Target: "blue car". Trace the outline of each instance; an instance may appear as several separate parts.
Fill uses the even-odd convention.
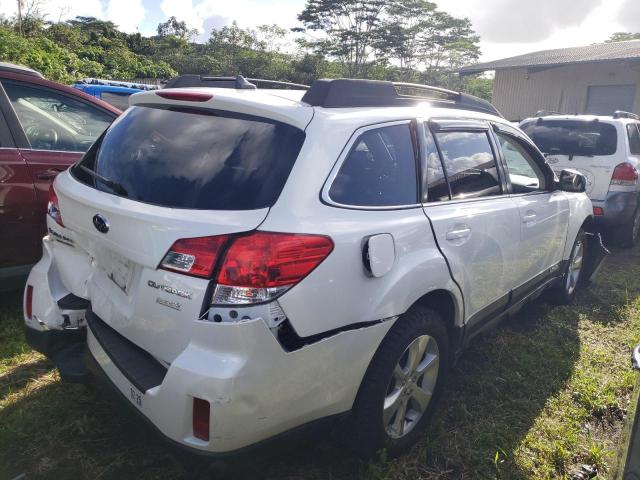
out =
[[[153,85],[139,84],[130,82],[107,80],[90,78],[86,78],[74,84],[73,87],[97,98],[101,99],[122,110],[126,110],[129,105],[129,95],[143,91],[156,89],[160,87]]]

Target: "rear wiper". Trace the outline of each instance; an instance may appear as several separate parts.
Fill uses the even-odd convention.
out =
[[[86,173],[102,183],[112,190],[112,191],[121,195],[128,198],[128,193],[126,189],[122,185],[117,182],[107,178],[99,174],[83,165],[78,166]]]

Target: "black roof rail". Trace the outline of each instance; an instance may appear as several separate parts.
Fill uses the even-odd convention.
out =
[[[310,105],[328,108],[412,106],[427,101],[437,107],[470,110],[503,117],[500,113],[490,102],[468,94],[426,85],[375,80],[353,79],[322,79],[314,81],[301,100]]]
[[[241,75],[233,76],[214,76],[191,74],[185,74],[168,80],[163,88],[179,88],[202,87],[228,88],[239,89],[276,88],[293,89],[308,89],[309,87],[305,85],[282,81],[252,78],[246,78]]]
[[[15,73],[32,76],[39,78],[45,78],[39,71],[20,65],[4,62],[0,62],[0,71]]]
[[[614,119],[623,118],[638,120],[640,120],[640,115],[638,115],[634,113],[625,111],[618,110],[614,112],[613,117]]]

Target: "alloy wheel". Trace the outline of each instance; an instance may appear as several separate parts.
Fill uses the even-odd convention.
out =
[[[583,239],[579,238],[576,243],[573,250],[565,282],[565,287],[568,295],[572,295],[577,287],[582,268],[584,252],[584,246]]]
[[[437,382],[439,367],[439,350],[436,340],[428,335],[422,335],[412,341],[398,361],[392,374],[384,401],[383,412],[383,421],[386,433],[392,438],[397,439],[405,436],[416,426],[425,413],[430,403]]]

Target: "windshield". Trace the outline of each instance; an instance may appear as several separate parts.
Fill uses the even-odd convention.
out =
[[[73,174],[78,180],[104,191],[147,203],[176,208],[223,210],[243,210],[265,208],[273,205],[281,191],[304,141],[304,132],[289,125],[263,118],[214,111],[157,108],[136,106],[131,108],[116,121],[73,170]],[[94,171],[94,175],[87,174],[86,169]]]
[[[617,147],[617,132],[615,126],[596,121],[566,120],[554,120],[541,119],[524,123],[521,128],[534,142],[543,153],[560,155],[581,156],[605,156],[615,154]]]

